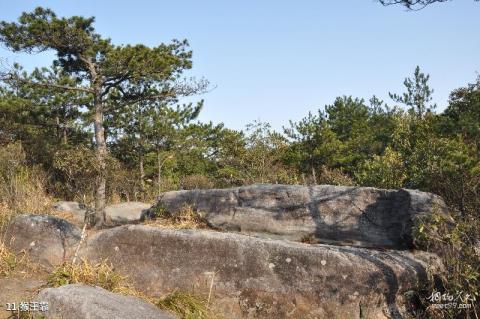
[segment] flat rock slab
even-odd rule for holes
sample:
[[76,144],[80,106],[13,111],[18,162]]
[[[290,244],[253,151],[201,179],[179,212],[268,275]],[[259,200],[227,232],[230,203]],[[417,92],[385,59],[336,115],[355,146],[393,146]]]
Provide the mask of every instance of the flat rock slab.
[[23,250],[28,253],[29,258],[45,266],[50,267],[61,264],[71,257],[77,244],[80,240],[81,234],[81,230],[76,226],[63,219],[54,216],[44,215],[19,215],[12,220],[6,230],[4,242],[13,250],[18,252]]
[[37,299],[41,301],[48,302],[49,311],[41,313],[50,319],[105,319],[109,318],[122,319],[174,319],[175,317],[136,297],[119,295],[105,290],[101,288],[78,284],[68,285],[57,288],[50,288],[42,290],[38,295]]
[[239,234],[210,231],[161,229],[143,225],[129,225],[101,231],[88,239],[88,244],[80,254],[93,262],[106,258],[138,288],[153,296],[161,296],[176,290],[192,292],[208,297],[212,286],[212,300],[217,311],[226,318],[360,318],[360,312],[364,318],[400,318],[403,313],[403,293],[426,281],[425,265],[429,261],[436,261],[436,256],[421,252],[413,254],[405,251],[378,251],[371,249],[325,245],[311,245],[280,240],[267,239]]
[[[120,225],[134,223],[138,222],[148,209],[151,208],[151,205],[143,202],[124,202],[122,203],[114,204],[106,206],[105,211],[108,220],[114,225]],[[53,204],[53,209],[60,212],[66,212],[71,214],[75,223],[83,224],[85,219],[85,215],[87,211],[86,207],[84,205],[77,202],[67,201],[61,201]]]
[[157,204],[148,211],[144,218],[154,217],[155,211],[164,210],[173,214],[188,206],[204,215],[209,225],[214,228],[272,238],[279,238],[297,241],[314,238],[321,242],[364,247],[390,248],[403,249],[412,247],[412,227],[415,218],[421,215],[430,214],[435,210],[446,211],[446,206],[441,198],[432,194],[408,189],[388,190],[365,187],[352,187],[321,185],[313,186],[261,184],[228,189],[194,190],[167,192],[159,196]]

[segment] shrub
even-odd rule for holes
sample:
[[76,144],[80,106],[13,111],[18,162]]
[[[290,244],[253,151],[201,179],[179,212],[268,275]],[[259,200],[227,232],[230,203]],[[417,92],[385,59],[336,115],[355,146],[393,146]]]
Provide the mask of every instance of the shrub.
[[93,150],[83,145],[73,147],[65,148],[57,151],[54,156],[54,161],[53,165],[55,172],[56,187],[55,192],[68,199],[75,199],[80,200],[87,198],[89,202],[93,199],[94,195],[96,177],[98,176],[100,168],[97,161]]
[[[414,238],[416,246],[421,249],[435,253],[441,258],[445,269],[443,273],[433,275],[429,285],[420,291],[422,301],[435,290],[455,296],[459,293],[467,293],[473,296],[476,300],[480,300],[480,237],[478,231],[480,227],[480,219],[472,217],[463,218],[457,213],[453,212],[450,217],[437,213],[419,219],[414,229]],[[424,315],[430,318],[474,318],[476,309],[434,309],[428,302],[424,302],[425,311]],[[478,307],[478,303],[474,303],[473,307]]]
[[331,169],[325,166],[322,166],[320,172],[320,173],[317,179],[317,183],[320,184],[336,185],[345,186],[354,186],[355,184],[354,180],[349,176],[338,169]]

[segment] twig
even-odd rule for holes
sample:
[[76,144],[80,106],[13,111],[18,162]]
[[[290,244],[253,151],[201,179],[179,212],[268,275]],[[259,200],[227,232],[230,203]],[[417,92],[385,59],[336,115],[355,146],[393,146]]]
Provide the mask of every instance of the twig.
[[213,272],[212,271],[212,276],[210,285],[208,298],[207,301],[207,305],[211,304],[210,303],[211,296],[214,283],[215,272],[215,268]]
[[94,214],[92,213],[94,212],[90,212],[88,208],[87,208],[85,212],[84,223],[83,230],[82,228],[81,238],[76,248],[72,262],[74,265],[77,259],[78,253],[81,246],[86,237],[86,229],[88,224],[90,220],[90,215]]

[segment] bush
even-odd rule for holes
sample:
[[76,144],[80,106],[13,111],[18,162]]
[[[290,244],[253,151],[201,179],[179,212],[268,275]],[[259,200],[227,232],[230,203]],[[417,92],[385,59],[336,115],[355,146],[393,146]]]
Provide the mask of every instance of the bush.
[[53,166],[55,170],[55,179],[56,183],[55,192],[61,196],[67,199],[83,201],[93,201],[95,189],[96,179],[100,172],[100,168],[96,159],[95,152],[91,149],[82,145],[66,148],[57,151],[54,156],[54,161]]
[[338,185],[341,186],[354,186],[355,184],[354,180],[349,176],[338,169],[331,169],[325,166],[322,166],[320,173],[317,179],[318,184]]
[[[420,300],[425,300],[434,290],[443,293],[447,293],[454,296],[467,293],[473,296],[476,300],[480,300],[480,236],[478,231],[480,227],[480,219],[473,217],[462,218],[459,214],[455,212],[448,216],[438,213],[425,217],[418,221],[414,229],[414,236],[415,244],[418,248],[435,253],[442,259],[446,271],[433,275],[429,286],[420,291]],[[435,309],[428,303],[424,302],[424,315],[430,318],[474,318],[475,309]],[[478,303],[474,303],[473,307],[478,307]]]

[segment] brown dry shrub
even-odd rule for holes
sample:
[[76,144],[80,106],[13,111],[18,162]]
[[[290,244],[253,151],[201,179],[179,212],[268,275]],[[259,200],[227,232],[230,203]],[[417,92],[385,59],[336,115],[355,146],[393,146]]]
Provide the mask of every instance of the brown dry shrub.
[[355,184],[354,180],[349,176],[340,170],[338,169],[332,169],[325,166],[321,166],[320,173],[317,179],[317,183],[320,184],[336,185],[343,186],[354,186]]
[[5,227],[14,216],[24,213],[39,214],[44,214],[49,213],[53,200],[46,192],[47,178],[46,174],[37,166],[31,167],[27,166],[25,162],[25,153],[20,143],[12,143],[0,148],[0,235]]
[[146,224],[158,227],[168,228],[183,229],[204,229],[209,227],[205,219],[202,214],[196,211],[190,206],[186,205],[180,211],[173,213],[167,212],[163,206],[157,205],[152,208],[153,212],[152,216],[154,220],[147,221]]

